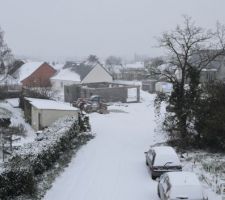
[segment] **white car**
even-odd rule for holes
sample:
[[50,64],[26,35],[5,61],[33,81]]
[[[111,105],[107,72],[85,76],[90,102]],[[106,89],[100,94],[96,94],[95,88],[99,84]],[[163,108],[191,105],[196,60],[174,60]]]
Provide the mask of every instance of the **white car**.
[[158,147],[153,147],[147,152],[145,152],[146,156],[146,164],[149,168],[151,172],[152,178],[155,179],[158,177],[160,177],[163,173],[167,172],[176,171],[182,171],[182,166],[177,154],[173,148],[169,146],[156,146]]
[[158,195],[161,200],[205,200],[209,199],[204,195],[203,189],[197,177],[194,173],[190,172],[170,172],[163,174],[160,178],[158,185]]

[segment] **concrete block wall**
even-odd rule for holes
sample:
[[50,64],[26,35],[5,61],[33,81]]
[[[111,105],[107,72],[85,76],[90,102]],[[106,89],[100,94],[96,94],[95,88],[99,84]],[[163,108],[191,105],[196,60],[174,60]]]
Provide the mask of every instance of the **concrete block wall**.
[[100,96],[108,102],[121,102],[125,103],[127,102],[128,94],[128,88],[137,88],[137,100],[133,102],[139,102],[140,100],[140,86],[133,86],[118,84],[105,85],[105,87],[99,87],[100,85],[102,86],[102,83],[95,88],[94,85],[91,85],[91,87],[86,86],[74,85],[69,86],[65,86],[64,93],[65,102],[69,102],[71,103],[75,101],[79,98],[88,98],[92,96],[93,95],[98,95]]
[[81,97],[88,98],[93,95],[98,95],[100,96],[108,102],[124,102],[125,104],[127,97],[127,88],[123,87],[117,87],[113,88],[82,88],[81,91]]

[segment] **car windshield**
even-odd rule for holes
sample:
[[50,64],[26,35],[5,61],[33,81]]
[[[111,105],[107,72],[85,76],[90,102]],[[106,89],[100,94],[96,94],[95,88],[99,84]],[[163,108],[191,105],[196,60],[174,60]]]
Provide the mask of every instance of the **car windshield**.
[[164,154],[159,154],[161,155],[156,155],[154,163],[154,166],[180,166],[181,164],[178,157],[176,156],[178,155]]

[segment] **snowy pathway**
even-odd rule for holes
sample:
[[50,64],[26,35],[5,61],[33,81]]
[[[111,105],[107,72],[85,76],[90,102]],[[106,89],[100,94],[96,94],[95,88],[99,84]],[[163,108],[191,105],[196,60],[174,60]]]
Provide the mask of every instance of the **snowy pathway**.
[[119,113],[115,112],[107,115],[91,114],[92,129],[96,133],[96,137],[80,150],[69,166],[61,176],[57,178],[53,186],[43,199],[48,200],[98,200],[158,200],[157,193],[157,182],[152,181],[145,165],[144,152],[150,145],[154,143],[154,136],[153,136],[155,125],[154,121],[153,100],[151,96],[144,93],[145,98],[143,103],[135,104],[129,104],[128,107],[118,106],[112,107],[115,109],[123,109],[128,113]]

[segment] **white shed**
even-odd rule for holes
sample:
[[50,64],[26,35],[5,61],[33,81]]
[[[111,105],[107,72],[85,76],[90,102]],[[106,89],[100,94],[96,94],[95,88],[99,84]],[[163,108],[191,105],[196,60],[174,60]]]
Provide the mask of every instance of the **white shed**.
[[78,119],[78,114],[79,110],[76,108],[71,106],[67,103],[54,101],[52,100],[39,99],[31,98],[26,98],[26,100],[28,100],[31,105],[31,123],[32,127],[36,130],[39,130],[49,126],[56,121],[61,118],[67,116],[72,116]]
[[156,92],[169,93],[171,93],[173,89],[173,85],[171,83],[165,82],[158,82],[155,84],[155,88]]

